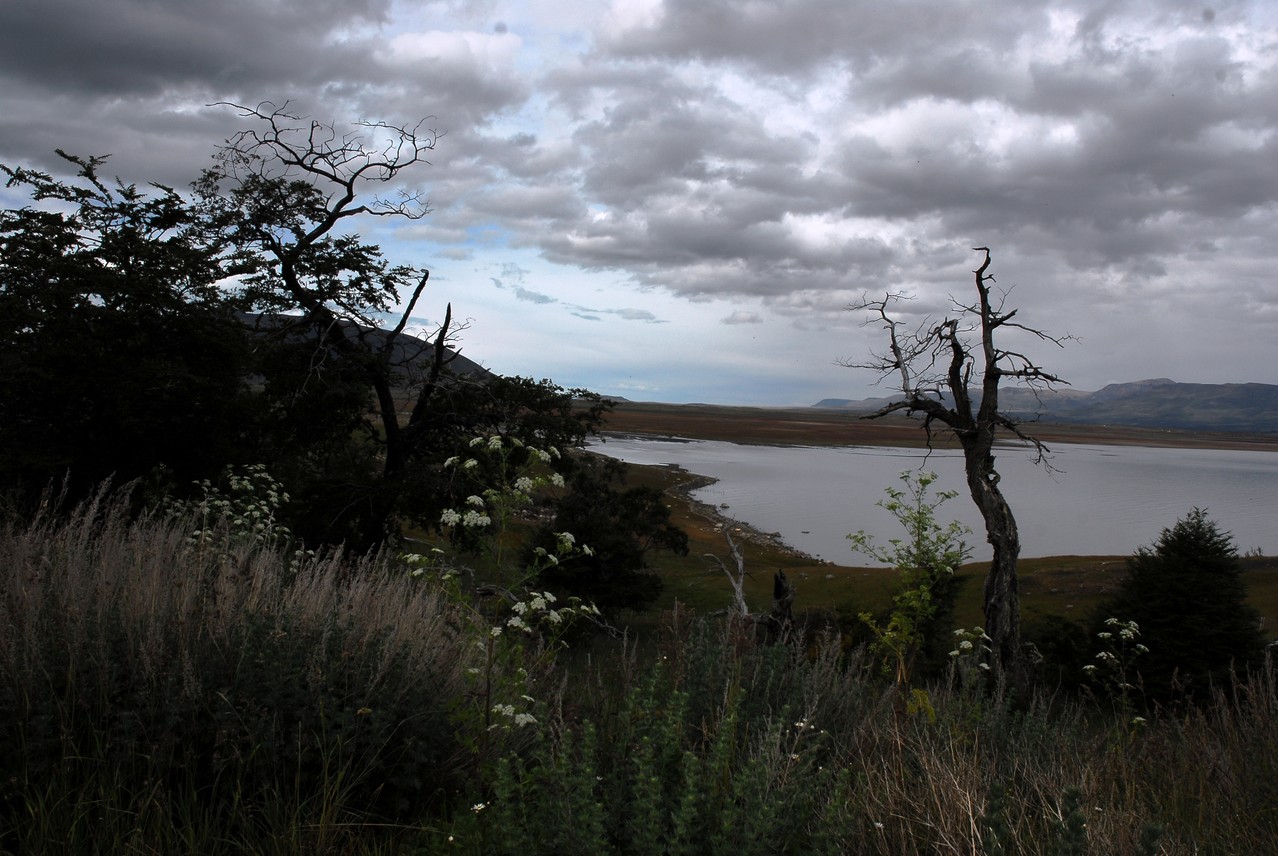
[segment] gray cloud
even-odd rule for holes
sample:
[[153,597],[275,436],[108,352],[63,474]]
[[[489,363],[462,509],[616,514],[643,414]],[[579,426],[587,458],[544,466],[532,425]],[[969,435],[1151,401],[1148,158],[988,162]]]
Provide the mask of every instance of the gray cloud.
[[[1068,0],[1048,5],[1008,0],[906,0],[888,5],[806,0],[745,4],[723,0],[665,0],[651,17],[602,2],[424,4],[412,19],[388,0],[151,3],[140,0],[11,0],[0,36],[0,160],[56,168],[53,148],[113,156],[109,167],[130,180],[185,184],[239,123],[233,111],[205,108],[209,102],[293,98],[300,111],[323,118],[413,121],[428,114],[446,135],[417,180],[428,190],[434,214],[397,232],[412,261],[490,260],[511,249],[614,283],[696,301],[755,299],[761,311],[715,312],[725,333],[768,312],[813,332],[856,329],[845,308],[863,293],[893,289],[917,294],[916,317],[942,312],[969,281],[973,245],[995,248],[996,274],[1039,319],[1066,319],[1115,344],[1114,361],[1168,360],[1189,331],[1245,330],[1252,349],[1228,362],[1206,347],[1218,370],[1278,382],[1264,355],[1278,347],[1278,293],[1272,288],[1278,233],[1278,10],[1258,0],[1200,4],[1161,0]],[[587,320],[663,323],[650,309],[591,309],[592,297],[533,289],[524,268],[499,271],[493,283],[519,301],[550,305]],[[1095,344],[1077,365],[1097,375]],[[1136,318],[1155,333],[1114,332]]]
[[557,299],[548,295],[520,287],[515,287],[513,290],[515,296],[518,300],[539,304],[547,304],[558,303]]

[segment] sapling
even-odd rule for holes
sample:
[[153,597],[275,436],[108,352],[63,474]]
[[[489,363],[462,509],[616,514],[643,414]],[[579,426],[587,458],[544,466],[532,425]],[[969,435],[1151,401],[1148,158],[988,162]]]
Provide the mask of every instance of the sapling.
[[877,504],[893,515],[906,531],[908,537],[891,539],[886,547],[878,546],[864,530],[846,536],[852,541],[854,550],[895,568],[899,575],[893,600],[894,608],[886,623],[881,623],[868,612],[860,613],[860,619],[874,632],[876,652],[881,655],[885,668],[902,691],[909,687],[917,657],[937,631],[936,622],[954,574],[971,553],[963,539],[971,530],[956,521],[943,526],[936,521],[935,510],[958,494],[953,491],[940,491],[929,497],[929,489],[937,479],[936,473],[907,470],[900,477],[906,489],[886,488],[887,498]]

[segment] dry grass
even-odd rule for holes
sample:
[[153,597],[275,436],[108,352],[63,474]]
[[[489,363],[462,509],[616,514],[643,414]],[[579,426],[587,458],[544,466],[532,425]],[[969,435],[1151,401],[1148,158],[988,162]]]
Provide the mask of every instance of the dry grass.
[[[769,646],[740,625],[667,614],[643,657],[599,643],[545,683],[567,688],[566,707],[548,717],[536,743],[499,741],[491,748],[524,777],[504,784],[479,776],[455,711],[469,703],[466,669],[477,663],[485,628],[432,585],[412,581],[375,556],[351,565],[329,555],[291,569],[287,555],[232,541],[225,548],[190,544],[190,522],[152,516],[131,521],[121,500],[101,498],[70,514],[4,524],[0,544],[0,726],[8,752],[0,762],[0,852],[540,853],[537,842],[589,841],[588,853],[643,853],[626,833],[640,819],[695,824],[680,852],[775,853],[778,840],[797,852],[863,854],[976,854],[990,851],[993,815],[1018,853],[1055,853],[1066,821],[1084,822],[1090,853],[1138,854],[1148,824],[1163,826],[1160,854],[1249,854],[1268,851],[1278,832],[1278,688],[1273,665],[1192,708],[1143,712],[1146,725],[1096,699],[1043,695],[1022,702],[954,680],[927,687],[927,703],[913,710],[853,652],[828,636]],[[1076,816],[1067,816],[1063,797],[1073,787],[1082,794]],[[536,811],[499,803],[502,794],[530,800]],[[658,782],[645,790],[636,785],[639,764]],[[1000,786],[1008,793],[1000,809],[991,798]]]
[[[0,538],[0,726],[6,751],[0,783],[0,851],[36,852],[37,844],[86,834],[85,824],[100,824],[96,836],[124,835],[131,824],[155,824],[154,833],[172,841],[199,828],[226,840],[293,835],[300,827],[328,830],[419,813],[426,806],[444,804],[470,785],[473,757],[452,728],[453,707],[467,696],[466,670],[480,662],[472,613],[374,556],[350,563],[334,553],[292,565],[289,555],[228,536],[191,544],[193,521],[151,515],[130,519],[126,498],[101,493],[94,501],[61,516],[48,509],[33,522],[6,521]],[[120,823],[100,825],[103,811]]]

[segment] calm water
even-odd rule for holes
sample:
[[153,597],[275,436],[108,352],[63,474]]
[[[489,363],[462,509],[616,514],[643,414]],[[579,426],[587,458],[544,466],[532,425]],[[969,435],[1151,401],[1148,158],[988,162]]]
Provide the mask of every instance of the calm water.
[[[1203,507],[1224,529],[1232,532],[1239,551],[1260,548],[1267,555],[1278,553],[1278,453],[1089,445],[1053,444],[1052,473],[1035,464],[1025,450],[1009,447],[995,453],[1002,487],[1019,522],[1023,557],[1059,555],[1123,555],[1147,545],[1193,507]],[[876,505],[888,485],[900,487],[899,473],[922,467],[940,474],[935,488],[962,492],[937,512],[942,524],[957,519],[975,531],[970,540],[976,560],[990,558],[980,518],[966,492],[960,454],[934,451],[925,461],[924,450],[875,447],[781,447],[742,445],[724,442],[610,438],[592,450],[637,464],[676,464],[689,471],[719,480],[693,496],[762,531],[779,533],[792,547],[840,564],[867,564],[869,559],[853,554],[845,534],[864,529],[881,543],[902,533],[894,518]]]

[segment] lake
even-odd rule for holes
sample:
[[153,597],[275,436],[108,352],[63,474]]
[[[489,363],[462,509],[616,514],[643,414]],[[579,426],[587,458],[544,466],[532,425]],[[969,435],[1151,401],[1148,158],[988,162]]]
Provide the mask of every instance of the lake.
[[[1126,555],[1150,543],[1194,507],[1204,507],[1223,530],[1230,531],[1240,552],[1260,548],[1267,556],[1278,552],[1278,453],[1269,452],[1092,445],[1052,444],[1051,471],[1035,464],[1031,453],[1014,445],[995,450],[1001,486],[1018,521],[1024,558],[1060,555]],[[871,564],[869,558],[852,552],[847,533],[865,529],[881,544],[903,533],[893,517],[875,503],[885,498],[884,487],[901,487],[900,472],[921,468],[939,473],[934,489],[960,490],[960,495],[939,508],[936,519],[943,524],[956,519],[974,530],[970,542],[975,560],[990,558],[980,517],[967,493],[960,452],[882,447],[754,446],[715,441],[610,437],[589,447],[593,451],[635,464],[671,464],[717,481],[692,493],[695,499],[721,508],[721,512],[764,532],[778,532],[789,546],[837,564]]]

